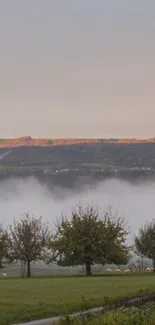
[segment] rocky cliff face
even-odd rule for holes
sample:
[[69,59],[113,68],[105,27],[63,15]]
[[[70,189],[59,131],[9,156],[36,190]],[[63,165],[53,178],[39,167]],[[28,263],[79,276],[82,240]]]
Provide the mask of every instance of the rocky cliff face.
[[123,143],[127,144],[136,143],[155,143],[155,138],[151,138],[146,140],[128,139],[34,139],[29,136],[24,137],[12,139],[0,139],[0,148],[6,148],[25,147],[47,147],[63,145],[67,145],[85,143],[99,143],[103,142],[108,143]]

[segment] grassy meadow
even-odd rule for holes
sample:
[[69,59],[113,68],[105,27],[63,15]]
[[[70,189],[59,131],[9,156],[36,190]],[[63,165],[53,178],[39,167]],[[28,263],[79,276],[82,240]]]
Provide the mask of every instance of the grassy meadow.
[[62,314],[69,314],[73,312],[91,307],[100,306],[104,305],[107,301],[107,299],[118,299],[122,297],[130,297],[138,295],[142,295],[155,292],[155,278],[154,274],[139,274],[117,275],[111,274],[110,275],[87,277],[83,276],[68,276],[34,277],[29,279],[15,278],[0,278],[0,325],[5,325],[17,323],[21,321],[25,321],[44,318]]

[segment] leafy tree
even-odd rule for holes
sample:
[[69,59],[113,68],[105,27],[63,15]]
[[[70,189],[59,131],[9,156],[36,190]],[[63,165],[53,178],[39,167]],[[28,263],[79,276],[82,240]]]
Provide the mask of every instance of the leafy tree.
[[13,225],[9,225],[8,234],[8,256],[11,261],[19,261],[27,263],[27,276],[30,277],[31,275],[31,262],[44,259],[42,254],[44,246],[46,246],[47,241],[49,237],[50,231],[49,233],[48,223],[47,225],[42,222],[42,217],[38,218],[30,217],[29,213],[24,214],[20,221],[13,220]]
[[6,232],[3,228],[1,224],[0,227],[0,268],[4,267],[3,266],[4,259],[6,258],[7,254],[7,236]]
[[95,264],[100,264],[104,265],[105,263],[126,264],[128,260],[128,253],[129,251],[125,244],[125,241],[127,233],[124,227],[124,220],[119,217],[113,216],[111,208],[106,214],[100,215],[99,210],[92,206],[79,207],[77,211],[73,211],[71,220],[69,220],[63,216],[60,221],[56,225],[56,230],[49,247],[53,250],[53,260],[62,266],[72,266],[85,265],[87,275],[91,275],[91,266]]
[[153,221],[147,224],[140,228],[139,233],[139,235],[135,237],[135,247],[136,251],[140,256],[148,258],[153,260],[153,270],[155,273],[155,220],[153,220]]

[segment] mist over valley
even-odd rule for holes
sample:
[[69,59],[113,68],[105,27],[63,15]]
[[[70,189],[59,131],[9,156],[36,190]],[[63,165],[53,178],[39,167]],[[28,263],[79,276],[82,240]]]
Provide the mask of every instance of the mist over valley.
[[[1,142],[0,155],[0,203],[1,215],[0,222],[3,222],[5,227],[12,223],[14,218],[18,221],[25,212],[37,218],[42,216],[44,223],[48,222],[51,230],[55,228],[55,222],[63,215],[70,219],[72,210],[77,208],[78,205],[85,207],[89,205],[98,206],[102,213],[106,213],[111,206],[114,217],[118,215],[125,218],[126,228],[129,233],[127,237],[127,244],[133,244],[133,237],[138,234],[140,227],[154,218],[155,204],[154,198],[155,194],[155,157],[154,152],[155,144],[154,139],[138,141],[139,140],[117,139],[81,140],[77,139],[73,140],[49,140],[41,142],[37,147],[39,139],[34,141],[28,137],[20,139],[21,144],[18,139],[12,140],[12,146],[6,140],[3,147]],[[34,274],[51,274],[51,272],[70,273],[78,272],[79,268],[70,268],[59,267],[53,264],[52,267],[36,262]],[[11,275],[19,275],[20,271],[20,266],[15,265],[5,271]]]
[[96,183],[89,186],[84,184],[80,188],[68,189],[70,188],[54,187],[51,191],[46,185],[42,185],[35,177],[29,177],[27,178],[11,178],[0,182],[0,199],[1,221],[4,221],[5,225],[11,224],[14,218],[19,219],[23,213],[28,212],[37,217],[42,216],[44,220],[51,223],[51,227],[54,226],[54,221],[61,216],[62,213],[68,217],[70,216],[72,209],[76,208],[78,204],[85,205],[89,204],[98,205],[102,210],[106,211],[111,206],[114,213],[117,212],[122,216],[124,216],[127,222],[127,226],[131,228],[131,233],[129,236],[129,241],[132,241],[132,236],[136,234],[140,226],[154,218],[155,204],[155,181],[140,181],[133,184],[126,181],[112,179]]

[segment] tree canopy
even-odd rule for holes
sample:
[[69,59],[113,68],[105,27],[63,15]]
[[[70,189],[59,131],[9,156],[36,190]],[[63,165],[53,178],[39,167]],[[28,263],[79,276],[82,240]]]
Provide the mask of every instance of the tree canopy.
[[85,207],[78,207],[77,211],[72,211],[71,219],[70,220],[63,216],[60,221],[56,224],[56,231],[50,243],[50,247],[53,251],[53,258],[60,266],[70,266],[85,265],[87,275],[91,275],[91,266],[94,264],[100,264],[104,265],[106,263],[125,264],[128,262],[129,250],[125,244],[127,232],[124,226],[124,219],[113,215],[111,208],[107,213],[100,213],[98,208],[91,206],[87,206]]
[[153,221],[147,224],[140,228],[139,233],[139,235],[135,237],[135,248],[137,253],[142,256],[153,260],[153,269],[155,273],[155,220],[153,220]]
[[9,225],[8,231],[7,254],[11,261],[21,261],[27,263],[27,276],[30,277],[31,275],[31,262],[44,259],[42,254],[44,246],[46,246],[48,239],[50,235],[48,224],[47,225],[42,222],[42,217],[38,218],[32,217],[28,214],[24,214],[20,221],[13,220],[13,225]]

